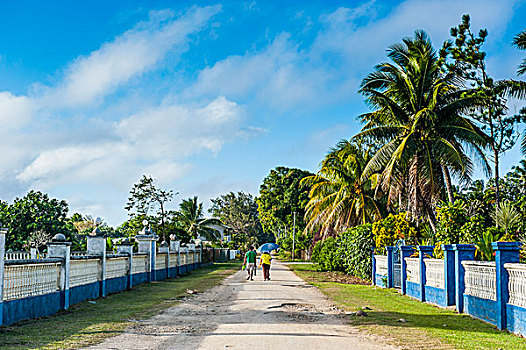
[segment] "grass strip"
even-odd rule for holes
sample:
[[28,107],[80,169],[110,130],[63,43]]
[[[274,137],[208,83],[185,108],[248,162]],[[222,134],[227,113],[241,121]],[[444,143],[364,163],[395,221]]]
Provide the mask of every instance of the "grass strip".
[[[503,331],[499,331],[496,327],[466,315],[459,314],[452,310],[440,308],[403,296],[393,289],[383,289],[365,285],[344,284],[327,281],[327,275],[316,271],[316,265],[288,265],[298,276],[320,289],[320,291],[333,300],[343,309],[351,311],[361,310],[364,305],[372,309],[366,311],[369,317],[350,316],[351,324],[368,333],[382,336],[387,338],[387,342],[409,349],[526,349],[526,340],[516,335]],[[407,322],[399,322],[402,318]]]
[[178,279],[170,279],[163,281],[141,284],[129,291],[113,294],[105,298],[98,299],[94,302],[84,302],[73,306],[69,309],[52,316],[35,320],[23,321],[13,325],[0,328],[0,349],[74,349],[102,342],[104,339],[121,334],[130,325],[140,319],[144,319],[157,314],[164,309],[177,305],[182,297],[187,295],[186,290],[191,289],[201,292],[219,284],[225,278],[238,270],[241,265],[238,261],[228,263],[217,263],[206,266]]

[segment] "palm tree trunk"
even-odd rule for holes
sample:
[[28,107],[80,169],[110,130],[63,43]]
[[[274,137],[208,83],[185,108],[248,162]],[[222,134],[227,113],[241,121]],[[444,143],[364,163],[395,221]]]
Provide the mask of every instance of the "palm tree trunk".
[[453,192],[449,170],[446,165],[442,165],[442,166],[447,193],[449,202],[452,203],[454,203],[454,199]]

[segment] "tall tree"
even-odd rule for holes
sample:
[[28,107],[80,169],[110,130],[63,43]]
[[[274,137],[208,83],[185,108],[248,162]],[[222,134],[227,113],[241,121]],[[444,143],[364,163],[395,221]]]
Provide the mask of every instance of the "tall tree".
[[434,230],[434,208],[437,202],[443,199],[445,194],[445,187],[451,187],[448,177],[453,176],[466,183],[470,178],[473,167],[469,152],[486,165],[483,149],[488,143],[488,137],[468,119],[461,115],[481,99],[477,96],[466,96],[465,91],[458,88],[454,79],[442,74],[440,62],[425,32],[417,31],[414,38],[405,38],[403,43],[391,46],[387,52],[391,62],[381,63],[363,80],[360,90],[374,111],[361,116],[364,127],[355,139],[363,138],[372,143],[383,145],[372,157],[361,174],[364,181],[374,174],[380,174],[379,182],[382,188],[388,195],[388,205],[399,202],[399,209],[406,209],[413,218],[427,217]]
[[294,168],[278,167],[270,171],[260,186],[260,194],[256,201],[258,205],[259,218],[265,232],[274,234],[276,238],[280,232],[288,231],[288,233],[292,232],[294,220],[294,212],[296,212],[296,231],[300,232],[304,230],[305,226],[303,219],[305,212],[305,207],[309,199],[309,186],[301,183],[302,178],[314,175],[307,171]]
[[214,225],[220,225],[221,221],[215,218],[204,218],[203,207],[203,203],[198,203],[198,197],[196,196],[192,198],[184,199],[180,205],[178,211],[174,214],[176,219],[179,223],[181,228],[185,230],[193,239],[203,236],[209,240],[217,240],[219,232],[209,226]]
[[[513,41],[513,44],[518,48],[522,50],[526,50],[526,29],[520,33],[516,35]],[[521,75],[525,73],[526,73],[526,57],[519,66],[518,70],[518,74]]]
[[172,190],[164,190],[156,186],[153,178],[144,175],[138,183],[133,185],[125,209],[129,211],[135,208],[138,214],[144,215],[148,215],[149,211],[158,208],[157,214],[160,218],[160,227],[163,241],[166,241],[166,234],[165,223],[167,215],[167,212],[165,207],[168,202],[172,200],[174,193]]
[[358,143],[342,140],[325,157],[317,174],[304,178],[301,182],[310,185],[309,201],[306,207],[307,229],[312,230],[320,229],[323,237],[333,232],[339,233],[352,226],[378,220],[381,216],[381,211],[375,196],[376,175],[362,180],[363,170],[370,158],[369,151],[365,149]]
[[454,40],[445,41],[440,53],[446,70],[449,75],[457,77],[469,83],[472,88],[467,94],[480,97],[481,101],[469,111],[469,115],[477,121],[483,131],[487,134],[491,151],[489,157],[493,164],[493,169],[495,180],[496,204],[500,202],[500,157],[515,144],[518,136],[515,125],[521,120],[521,116],[508,115],[507,100],[506,96],[513,94],[517,95],[521,84],[511,81],[497,81],[490,76],[486,64],[486,54],[482,48],[489,32],[485,29],[480,30],[477,36],[470,28],[470,18],[467,14],[462,17],[462,21],[458,26],[451,29],[451,35]]
[[252,195],[240,191],[236,193],[231,192],[211,200],[212,205],[209,211],[214,217],[220,219],[222,223],[229,227],[228,231],[231,231],[233,240],[239,243],[255,244],[256,243],[267,243],[262,241],[266,239],[258,215],[257,204]]

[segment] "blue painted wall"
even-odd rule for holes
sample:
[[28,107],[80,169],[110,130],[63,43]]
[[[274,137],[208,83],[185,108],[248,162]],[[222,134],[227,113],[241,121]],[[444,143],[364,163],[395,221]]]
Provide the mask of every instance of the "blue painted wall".
[[464,303],[464,312],[474,317],[490,323],[496,326],[497,320],[497,314],[498,310],[497,306],[497,302],[492,300],[475,297],[470,295],[465,294],[463,295]]
[[428,302],[434,304],[438,306],[446,307],[447,305],[447,297],[446,290],[444,289],[434,287],[430,286],[425,286],[425,294],[426,302]]
[[164,268],[162,269],[156,270],[156,278],[155,278],[157,281],[164,280],[167,278],[167,272],[166,268]]
[[73,305],[89,299],[95,299],[99,297],[100,288],[99,287],[99,282],[95,282],[90,284],[78,286],[70,288],[70,305]]
[[406,280],[406,295],[418,299],[420,296],[420,285],[416,283],[412,282]]
[[106,280],[105,289],[106,287],[106,295],[123,291],[127,289],[127,276],[121,276],[123,277],[119,277]]
[[168,275],[169,273],[168,278],[175,278],[177,275],[177,267],[171,267],[170,269],[169,267]]
[[511,332],[520,334],[526,337],[526,309],[513,305],[507,304],[507,329]]
[[134,286],[143,283],[147,282],[148,280],[148,276],[146,272],[142,273],[137,273],[132,275],[133,281],[132,279],[133,285]]
[[61,302],[61,292],[56,292],[48,294],[3,302],[3,325],[9,325],[22,320],[48,316],[53,314],[59,311]]
[[385,279],[386,275],[383,275],[375,274],[375,284],[379,287],[384,288],[388,287],[387,286],[382,279]]

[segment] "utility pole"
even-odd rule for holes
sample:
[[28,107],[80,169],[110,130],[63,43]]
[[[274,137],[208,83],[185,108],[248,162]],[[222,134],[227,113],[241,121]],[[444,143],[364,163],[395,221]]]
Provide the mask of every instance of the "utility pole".
[[295,235],[296,217],[296,212],[293,212],[293,236],[292,253],[292,260],[294,260],[295,244]]

